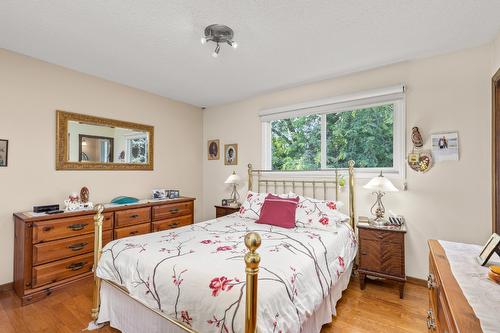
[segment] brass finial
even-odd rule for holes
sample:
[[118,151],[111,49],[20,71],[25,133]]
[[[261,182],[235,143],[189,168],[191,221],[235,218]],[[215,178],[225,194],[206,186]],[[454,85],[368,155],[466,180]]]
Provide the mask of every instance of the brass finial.
[[353,160],[349,160],[348,163],[349,167],[352,168],[354,167],[355,163],[355,161]]
[[102,214],[102,212],[103,212],[105,208],[103,204],[97,204],[94,209],[98,214]]
[[247,266],[247,272],[252,273],[258,273],[258,268],[260,261],[260,255],[255,252],[261,245],[261,238],[259,234],[255,232],[251,232],[245,235],[245,244],[249,251],[245,256],[245,262]]

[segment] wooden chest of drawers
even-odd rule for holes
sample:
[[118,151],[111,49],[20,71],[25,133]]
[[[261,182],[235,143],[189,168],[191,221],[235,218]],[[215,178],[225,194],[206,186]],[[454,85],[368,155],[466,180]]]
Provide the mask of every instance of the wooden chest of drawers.
[[[14,213],[15,227],[14,279],[14,288],[24,305],[46,297],[56,290],[78,280],[92,276],[94,240],[94,211],[89,211],[31,217],[23,213]],[[193,198],[181,198],[173,200],[127,206],[114,207],[105,210],[103,228],[103,245],[115,239],[175,228],[188,225],[193,223],[194,211]]]
[[483,332],[479,320],[464,295],[459,285],[454,276],[444,250],[437,240],[429,240],[429,272],[428,279],[429,301],[429,309],[427,313],[427,327],[430,332],[455,333],[464,332]]
[[404,236],[406,231],[404,227],[398,228],[377,227],[358,224],[359,238],[359,273],[361,289],[365,289],[365,283],[367,275],[385,278],[394,280],[400,282],[400,298],[403,298],[404,292],[404,284],[406,280],[405,271],[405,263]]

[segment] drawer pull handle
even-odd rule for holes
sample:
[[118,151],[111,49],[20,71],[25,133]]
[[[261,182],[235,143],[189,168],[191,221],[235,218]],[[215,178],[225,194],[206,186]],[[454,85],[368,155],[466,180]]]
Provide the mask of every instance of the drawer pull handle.
[[67,265],[67,269],[74,271],[80,270],[81,269],[85,266],[86,262],[82,261],[82,262],[73,263],[68,266]]
[[89,244],[87,242],[83,242],[81,243],[77,243],[69,245],[68,248],[73,251],[77,251],[81,250],[87,245]]
[[130,235],[135,235],[139,233],[139,231],[135,230],[137,231],[133,231],[128,234]]
[[427,326],[428,330],[434,330],[436,329],[436,325],[435,320],[433,317],[433,312],[430,308],[427,313]]
[[177,208],[172,208],[174,209],[170,209],[170,213],[173,214],[175,214],[179,212],[179,209]]
[[138,214],[134,214],[129,217],[133,218],[134,218],[134,219],[139,217],[139,215]]
[[178,225],[178,223],[177,222],[169,224],[170,227],[174,227]]
[[384,238],[385,237],[381,234],[379,234],[378,237],[380,239]]
[[362,255],[367,255],[367,252],[363,252],[365,251],[361,252]]
[[78,224],[73,224],[68,226],[67,228],[68,228],[74,231],[78,231],[83,229],[89,224],[85,223],[82,223]]
[[43,232],[48,232],[53,229],[55,228],[52,226],[46,226],[42,228]]
[[437,287],[435,286],[437,286],[434,278],[434,275],[431,273],[429,273],[427,279],[427,285],[428,289],[432,289]]

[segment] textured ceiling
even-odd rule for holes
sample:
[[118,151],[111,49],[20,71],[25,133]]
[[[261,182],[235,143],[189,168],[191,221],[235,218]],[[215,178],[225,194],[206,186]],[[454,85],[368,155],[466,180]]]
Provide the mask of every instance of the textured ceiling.
[[[39,0],[0,0],[0,47],[161,95],[200,106],[212,106],[242,99],[269,91],[400,61],[479,45],[491,41],[500,29],[500,0],[310,0]],[[200,38],[204,27],[213,23],[226,24],[233,28],[239,45],[237,51],[224,46],[218,59],[211,58],[212,45],[201,45]]]

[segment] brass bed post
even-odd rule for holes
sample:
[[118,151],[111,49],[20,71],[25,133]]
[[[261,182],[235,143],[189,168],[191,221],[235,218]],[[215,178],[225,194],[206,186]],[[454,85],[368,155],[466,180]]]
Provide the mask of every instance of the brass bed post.
[[251,191],[253,190],[253,167],[251,163],[249,163],[248,166],[248,190]]
[[260,256],[256,251],[261,244],[261,238],[259,234],[255,232],[251,232],[245,235],[245,244],[249,251],[245,254],[246,274],[246,299],[245,306],[246,304],[245,315],[245,333],[256,333],[257,311],[257,299],[258,293],[257,293],[259,265],[260,261]]
[[354,179],[354,167],[355,163],[353,160],[349,160],[348,163],[349,169],[348,167],[349,179],[349,210],[350,222],[351,226],[355,231],[355,192],[354,188],[355,184]]
[[100,302],[100,287],[101,281],[96,274],[97,264],[100,258],[102,250],[102,226],[104,218],[103,214],[104,206],[101,204],[97,204],[95,208],[96,213],[94,217],[95,226],[94,233],[94,263],[93,268],[94,276],[93,299],[91,314],[93,321],[97,320],[99,312]]

